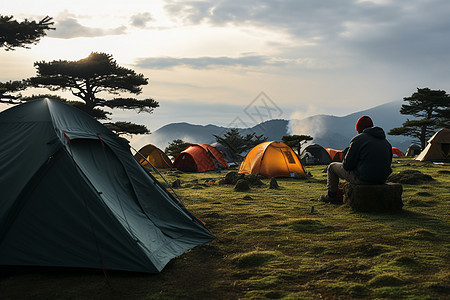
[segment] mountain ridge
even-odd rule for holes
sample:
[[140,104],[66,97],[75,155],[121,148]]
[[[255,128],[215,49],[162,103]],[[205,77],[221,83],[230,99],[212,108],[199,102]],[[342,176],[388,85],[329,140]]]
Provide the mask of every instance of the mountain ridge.
[[[332,115],[322,114],[312,116],[299,120],[295,120],[277,119],[267,120],[249,128],[238,128],[242,135],[255,132],[258,135],[264,135],[269,140],[281,141],[282,136],[292,134],[303,134],[312,136],[314,138],[312,142],[329,148],[340,149],[345,149],[348,145],[352,137],[356,136],[355,124],[359,117],[363,115],[369,115],[374,122],[374,126],[379,126],[385,130],[388,140],[393,146],[398,148],[403,151],[414,141],[410,138],[399,136],[393,136],[387,135],[387,132],[394,127],[400,127],[407,117],[400,114],[400,108],[403,101],[400,100],[386,103],[364,110],[352,113],[341,117]],[[198,125],[185,122],[177,122],[165,125],[155,131],[144,139],[140,139],[141,146],[150,143],[164,150],[170,142],[176,139],[180,139],[192,143],[203,143],[210,144],[216,141],[214,135],[221,136],[230,128],[211,124],[205,125]]]

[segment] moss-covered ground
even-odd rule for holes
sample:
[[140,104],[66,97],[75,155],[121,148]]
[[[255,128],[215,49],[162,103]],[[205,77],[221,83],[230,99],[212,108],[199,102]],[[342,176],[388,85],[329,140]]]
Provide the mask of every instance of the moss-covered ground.
[[431,176],[435,180],[403,185],[403,212],[394,214],[355,213],[349,206],[328,204],[316,200],[325,191],[326,175],[323,171],[326,166],[306,166],[312,177],[301,179],[277,179],[280,189],[269,189],[269,179],[263,179],[265,186],[253,187],[248,192],[236,192],[233,185],[222,185],[218,183],[229,171],[198,173],[163,172],[167,182],[181,181],[181,187],[173,190],[192,213],[206,223],[207,228],[216,236],[216,240],[196,248],[171,261],[160,274],[154,275],[125,272],[109,271],[107,278],[101,271],[71,270],[28,270],[4,274],[0,279],[0,298],[11,299],[277,299],[450,299],[450,166],[394,158],[392,166],[394,174],[408,170],[416,170]]

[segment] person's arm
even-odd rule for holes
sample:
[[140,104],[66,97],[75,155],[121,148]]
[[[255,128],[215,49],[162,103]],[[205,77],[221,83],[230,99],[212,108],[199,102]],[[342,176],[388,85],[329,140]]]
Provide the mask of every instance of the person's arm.
[[359,157],[360,148],[359,145],[358,141],[354,138],[350,143],[350,145],[346,154],[343,160],[343,168],[348,171],[354,170],[356,168]]

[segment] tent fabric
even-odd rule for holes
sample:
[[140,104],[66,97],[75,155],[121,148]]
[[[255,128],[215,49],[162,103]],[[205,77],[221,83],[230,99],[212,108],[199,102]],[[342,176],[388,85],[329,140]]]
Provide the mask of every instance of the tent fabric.
[[216,142],[210,145],[214,147],[222,154],[226,161],[229,166],[234,165],[236,164],[235,160],[229,148],[222,144]]
[[186,171],[199,172],[203,172],[216,170],[220,168],[227,168],[229,167],[225,159],[222,155],[217,149],[210,145],[206,144],[194,144],[189,146],[178,155],[174,160],[173,167],[179,170]]
[[395,147],[392,147],[392,151],[393,155],[396,155],[398,157],[404,157],[404,155],[402,151]]
[[332,159],[330,155],[326,150],[325,148],[318,144],[311,144],[304,149],[301,154],[301,160],[304,165],[319,165],[328,164],[332,162]]
[[208,144],[197,144],[200,146],[207,152],[211,155],[214,160],[217,161],[216,164],[218,168],[228,168],[229,166],[224,157],[220,152],[220,151],[213,146]]
[[450,161],[450,128],[443,128],[438,131],[429,139],[428,144],[425,148],[415,159],[421,161]]
[[149,166],[150,163],[154,167],[159,170],[168,170],[172,168],[172,162],[168,156],[159,148],[151,144],[147,144],[147,145],[141,148],[134,156],[143,166]]
[[421,148],[420,146],[416,144],[411,144],[407,149],[405,156],[410,157],[416,156],[416,155],[420,154],[421,150]]
[[[2,193],[0,199],[0,265],[79,267],[154,273],[159,273],[171,259],[198,245],[211,241],[214,237],[199,220],[195,217],[137,162],[131,153],[127,141],[119,137],[90,116],[75,108],[48,98],[31,101],[11,108],[0,113],[0,189]],[[34,159],[22,159],[30,156]]]
[[290,177],[305,176],[306,174],[304,167],[296,154],[289,146],[281,142],[270,141],[259,144],[250,150],[241,164],[239,169],[238,174],[260,174],[268,178],[277,177]]
[[337,150],[330,148],[323,148],[327,151],[331,158],[333,162],[342,162],[343,158],[343,151],[341,150]]

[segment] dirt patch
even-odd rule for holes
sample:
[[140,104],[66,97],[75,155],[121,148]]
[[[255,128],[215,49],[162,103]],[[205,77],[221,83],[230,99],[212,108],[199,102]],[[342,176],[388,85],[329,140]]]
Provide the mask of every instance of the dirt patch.
[[434,180],[430,175],[424,174],[419,171],[415,170],[406,170],[395,174],[391,174],[386,181],[391,182],[405,184],[421,184],[425,182],[433,181]]

